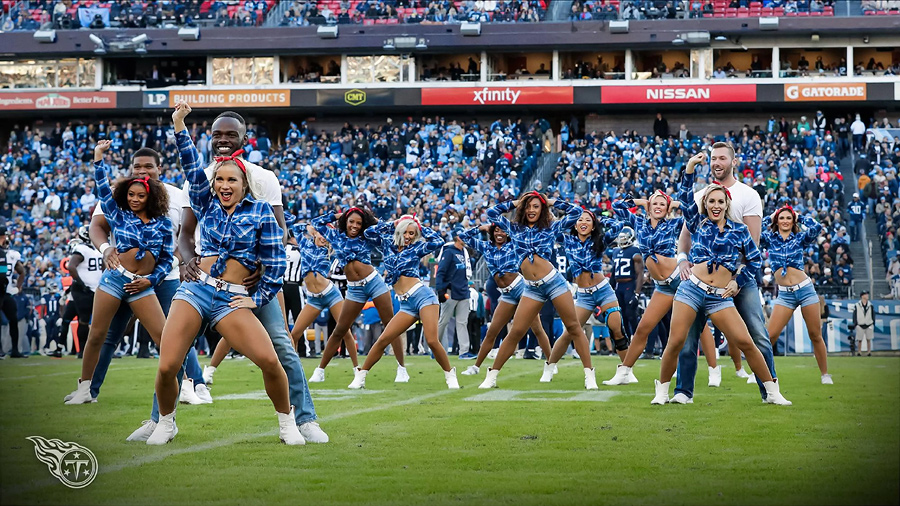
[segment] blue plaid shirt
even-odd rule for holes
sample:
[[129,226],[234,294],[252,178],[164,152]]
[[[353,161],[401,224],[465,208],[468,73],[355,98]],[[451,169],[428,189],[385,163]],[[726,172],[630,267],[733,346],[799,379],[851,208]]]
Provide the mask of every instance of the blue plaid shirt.
[[147,252],[156,259],[156,264],[152,272],[147,277],[153,287],[166,277],[171,270],[175,251],[172,223],[166,215],[154,218],[145,223],[129,209],[121,209],[113,198],[108,177],[108,168],[104,162],[94,162],[95,176],[101,207],[115,237],[117,253],[124,253],[137,247],[136,260],[142,260]]
[[351,238],[338,230],[327,225],[335,221],[333,213],[327,213],[311,220],[312,226],[330,242],[334,255],[338,262],[338,267],[342,268],[348,263],[352,261],[358,261],[362,263],[372,265],[371,255],[372,249],[375,245],[362,234],[355,238]]
[[304,277],[309,273],[317,273],[325,277],[328,275],[330,262],[328,248],[316,246],[313,240],[305,235],[299,235],[298,243],[300,254],[300,276]]
[[366,239],[376,244],[384,254],[383,265],[385,282],[389,285],[395,284],[401,275],[418,279],[420,275],[419,268],[421,258],[437,250],[444,244],[444,240],[439,233],[427,227],[421,227],[422,239],[400,250],[394,243],[394,224],[390,221],[382,221],[366,229],[364,233]]
[[210,182],[201,164],[199,154],[187,131],[176,132],[176,140],[183,169],[190,184],[189,194],[191,207],[198,219],[201,229],[201,257],[218,256],[209,274],[214,277],[219,277],[225,272],[227,259],[232,258],[251,271],[256,271],[258,261],[263,265],[263,274],[255,292],[251,296],[257,307],[261,307],[274,298],[282,286],[287,263],[285,250],[282,242],[283,232],[276,220],[270,204],[255,199],[248,193],[235,207],[231,214],[227,213],[211,190]]
[[791,233],[785,240],[780,233],[771,231],[772,217],[767,215],[762,221],[761,228],[760,244],[762,248],[767,249],[771,268],[775,271],[782,268],[782,275],[787,275],[787,267],[793,267],[799,270],[804,271],[804,259],[802,253],[806,247],[815,244],[823,226],[817,221],[809,216],[800,217],[800,221],[805,228],[798,233]]
[[681,217],[660,220],[655,228],[651,224],[647,216],[631,213],[629,204],[624,201],[620,200],[613,202],[613,209],[617,218],[635,230],[638,245],[645,260],[650,258],[658,262],[657,254],[672,258],[676,256],[678,239],[685,220]]
[[678,196],[680,202],[685,224],[691,234],[692,244],[690,252],[690,261],[696,264],[706,262],[709,274],[721,266],[733,273],[739,269],[742,263],[742,259],[746,259],[746,266],[736,278],[738,285],[742,287],[750,281],[755,279],[756,274],[760,269],[762,256],[745,225],[726,219],[724,230],[720,232],[719,227],[705,216],[700,216],[698,204],[694,198],[692,190],[696,174],[685,173],[681,183],[681,190]]
[[533,264],[534,254],[552,262],[552,253],[553,245],[560,234],[573,226],[581,216],[583,209],[577,206],[561,200],[557,200],[553,207],[565,213],[565,217],[553,222],[549,228],[542,228],[522,226],[509,221],[503,214],[513,209],[515,201],[508,201],[489,208],[487,213],[489,220],[509,235],[511,243],[515,249],[519,266],[527,257]]
[[460,235],[461,239],[485,258],[489,270],[492,276],[502,275],[508,273],[518,273],[520,262],[513,245],[508,243],[499,248],[489,241],[484,241],[479,238],[480,232],[479,228],[471,228]]
[[[576,277],[584,272],[603,274],[603,253],[595,254],[594,244],[590,237],[583,242],[572,229],[560,234],[558,238],[562,241],[568,264],[568,269],[571,276]],[[599,218],[600,222],[604,229],[603,241],[606,247],[612,246],[615,242],[624,225],[616,220],[608,218]]]

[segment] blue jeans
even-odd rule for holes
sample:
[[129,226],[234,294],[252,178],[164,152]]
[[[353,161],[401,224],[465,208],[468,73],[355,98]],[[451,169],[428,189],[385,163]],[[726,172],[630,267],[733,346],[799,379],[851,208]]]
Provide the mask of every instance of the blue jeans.
[[[318,419],[317,418],[305,375],[299,358],[293,346],[292,341],[285,327],[285,322],[277,298],[260,308],[255,309],[254,313],[262,324],[269,335],[276,353],[287,375],[289,386],[291,403],[295,408],[295,420],[298,425]],[[150,419],[158,423],[159,417],[158,405],[154,394],[153,408]],[[180,371],[178,377],[180,386],[182,373]]]
[[[756,281],[751,281],[732,299],[736,309],[744,321],[752,339],[763,356],[772,377],[776,378],[775,366],[772,347],[765,324],[762,309],[762,303]],[[675,394],[682,393],[692,398],[693,394],[695,377],[697,369],[699,337],[704,325],[706,325],[707,315],[700,313],[694,322],[688,334],[678,359],[677,380]],[[762,383],[757,374],[756,379],[762,398],[766,398],[766,392]]]
[[[93,374],[90,391],[92,396],[96,398],[104,381],[114,354],[123,339],[126,328],[133,313],[128,303],[122,303],[119,309],[112,319],[105,341],[101,349],[99,359]],[[164,314],[168,314],[173,297],[180,284],[179,280],[165,280],[154,289]],[[203,383],[202,374],[194,348],[186,359],[185,366],[189,376],[196,383]],[[183,374],[183,370],[179,376],[179,387]]]

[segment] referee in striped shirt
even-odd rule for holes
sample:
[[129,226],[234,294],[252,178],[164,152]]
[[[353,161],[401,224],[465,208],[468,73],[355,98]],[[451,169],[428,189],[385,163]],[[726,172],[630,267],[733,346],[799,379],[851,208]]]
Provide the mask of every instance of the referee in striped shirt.
[[[285,247],[287,258],[287,268],[285,272],[283,289],[285,302],[286,322],[295,322],[304,304],[301,286],[302,279],[300,261],[300,254],[297,241],[294,234],[293,229],[288,229],[288,242]],[[302,358],[307,358],[307,351],[306,340],[297,343],[297,353]]]

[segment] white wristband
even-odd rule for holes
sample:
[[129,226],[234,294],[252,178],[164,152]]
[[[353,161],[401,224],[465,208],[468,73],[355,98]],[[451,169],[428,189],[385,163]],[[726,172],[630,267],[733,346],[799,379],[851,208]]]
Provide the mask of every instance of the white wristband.
[[688,261],[687,254],[683,252],[677,254],[676,259],[678,264]]
[[106,243],[101,244],[99,248],[101,255],[104,255],[106,250],[110,248],[111,246],[108,242],[104,242]]

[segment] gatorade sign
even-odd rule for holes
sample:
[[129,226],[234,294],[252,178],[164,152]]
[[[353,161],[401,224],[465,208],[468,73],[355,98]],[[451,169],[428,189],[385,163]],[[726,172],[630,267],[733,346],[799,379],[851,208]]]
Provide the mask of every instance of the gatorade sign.
[[784,90],[784,101],[789,102],[814,101],[865,101],[867,98],[867,87],[865,83],[850,83],[830,84],[811,83],[809,84],[793,84],[785,85]]

